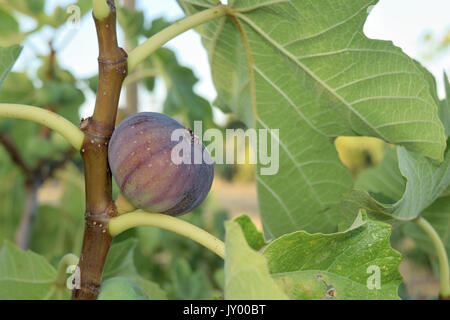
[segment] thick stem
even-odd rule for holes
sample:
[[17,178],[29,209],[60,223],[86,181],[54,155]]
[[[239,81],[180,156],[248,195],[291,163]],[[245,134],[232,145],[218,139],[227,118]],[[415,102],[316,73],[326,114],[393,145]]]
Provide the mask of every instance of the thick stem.
[[110,219],[108,227],[109,232],[113,237],[124,231],[137,226],[154,226],[172,231],[189,238],[197,242],[215,253],[223,259],[225,256],[225,250],[224,243],[204,230],[183,220],[164,214],[149,213],[143,212],[132,212]]
[[37,194],[40,185],[41,184],[35,181],[30,181],[26,186],[26,200],[24,208],[19,225],[19,227],[15,235],[15,242],[17,246],[23,250],[28,250],[31,236],[31,231],[38,207]]
[[436,250],[439,262],[440,278],[440,299],[450,299],[450,275],[449,262],[446,250],[444,245],[440,237],[436,231],[430,223],[422,217],[418,217],[418,218],[414,220],[423,230],[430,238]]
[[6,104],[0,103],[0,117],[14,118],[33,121],[48,127],[54,130],[63,136],[76,150],[80,150],[83,142],[84,136],[83,132],[68,120],[53,112],[37,107],[15,104]]
[[161,31],[150,38],[129,53],[128,66],[129,72],[132,72],[138,64],[144,60],[164,44],[176,36],[184,32],[209,21],[219,18],[232,13],[230,6],[220,6],[212,8],[200,12],[179,21]]
[[112,180],[107,158],[109,140],[114,129],[122,83],[127,73],[127,56],[124,50],[118,47],[116,31],[116,12],[113,0],[108,0],[109,9],[109,15],[101,20],[94,18],[97,31],[99,47],[99,81],[94,116],[82,121],[81,127],[85,134],[85,138],[81,151],[85,172],[85,190],[86,198],[85,229],[79,265],[80,269],[80,289],[72,290],[72,299],[96,299],[99,291],[103,268],[112,238],[107,231],[108,220],[117,214],[112,197]]

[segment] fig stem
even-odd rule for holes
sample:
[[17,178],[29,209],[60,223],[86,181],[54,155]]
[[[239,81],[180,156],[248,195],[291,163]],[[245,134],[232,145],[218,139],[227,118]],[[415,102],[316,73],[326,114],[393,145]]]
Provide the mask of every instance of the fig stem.
[[214,236],[202,229],[192,224],[178,218],[164,214],[141,212],[131,212],[110,219],[108,227],[109,233],[113,237],[131,228],[139,226],[153,226],[172,231],[189,238],[197,242],[224,259],[225,257],[225,247],[223,242]]
[[102,20],[109,16],[110,12],[110,8],[107,3],[106,0],[93,0],[93,14],[98,20]]
[[135,211],[137,208],[130,203],[123,195],[122,192],[119,192],[117,199],[116,198],[115,203],[117,210],[117,211],[119,214],[123,214]]
[[143,61],[155,51],[164,45],[168,41],[182,33],[204,23],[224,16],[232,13],[231,7],[225,5],[221,5],[197,13],[181,20],[176,22],[148,39],[129,53],[128,62],[128,70],[130,74],[139,63]]
[[444,245],[439,235],[433,227],[427,220],[422,217],[419,217],[413,221],[429,236],[434,246],[435,247],[439,262],[440,280],[440,298],[445,299],[450,297],[450,279],[449,262],[446,250]]
[[17,104],[6,104],[0,103],[0,117],[14,118],[33,121],[48,127],[57,132],[67,140],[76,150],[80,150],[84,139],[84,133],[79,128],[63,117],[55,113],[42,108],[32,106]]

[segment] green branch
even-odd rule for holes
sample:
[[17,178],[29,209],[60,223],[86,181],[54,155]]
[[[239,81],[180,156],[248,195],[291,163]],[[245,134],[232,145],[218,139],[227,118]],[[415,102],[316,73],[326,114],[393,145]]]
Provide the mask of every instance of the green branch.
[[200,12],[181,20],[166,28],[153,36],[140,45],[129,53],[128,62],[128,70],[130,74],[137,65],[170,40],[180,34],[188,30],[211,20],[222,17],[232,12],[231,8],[227,6],[220,6],[212,8]]
[[131,213],[127,213],[110,219],[108,227],[110,233],[113,237],[128,229],[138,226],[153,226],[172,231],[189,238],[197,242],[215,253],[219,256],[223,258],[225,257],[225,250],[224,243],[204,230],[183,220],[164,214],[149,213],[143,212],[133,212]]
[[104,19],[109,16],[110,12],[110,9],[106,1],[107,0],[93,0],[93,13],[94,15],[99,21]]
[[423,230],[430,238],[436,250],[439,262],[440,278],[440,296],[443,298],[450,298],[450,279],[449,262],[446,250],[444,245],[440,237],[436,231],[430,223],[422,217],[418,217],[418,218],[414,220]]
[[37,107],[15,104],[6,104],[0,103],[0,117],[14,118],[33,121],[48,127],[62,135],[76,150],[80,150],[84,139],[84,133],[79,128],[63,117],[53,112]]

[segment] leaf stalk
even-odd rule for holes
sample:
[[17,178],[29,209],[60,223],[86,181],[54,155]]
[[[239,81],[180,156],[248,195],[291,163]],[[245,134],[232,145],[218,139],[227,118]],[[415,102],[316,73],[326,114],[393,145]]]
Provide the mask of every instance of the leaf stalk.
[[168,41],[182,33],[202,24],[232,13],[231,7],[225,5],[221,5],[200,12],[183,19],[175,23],[156,34],[130,52],[128,60],[128,69],[130,74],[135,69],[137,65],[143,61],[155,51],[164,45]]
[[79,128],[63,117],[53,112],[42,108],[32,106],[17,104],[8,104],[0,103],[0,117],[14,118],[33,121],[42,125],[46,126],[62,135],[76,150],[80,150],[84,139],[84,133]]

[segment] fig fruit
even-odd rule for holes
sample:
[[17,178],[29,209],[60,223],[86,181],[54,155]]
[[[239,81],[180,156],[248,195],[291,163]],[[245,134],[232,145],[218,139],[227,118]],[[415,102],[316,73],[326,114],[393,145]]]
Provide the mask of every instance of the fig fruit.
[[[213,164],[208,152],[193,134],[191,130],[187,129],[180,123],[167,115],[151,112],[143,112],[132,115],[121,122],[114,132],[109,143],[108,159],[112,174],[124,197],[135,207],[151,212],[173,215],[180,215],[191,211],[200,205],[206,197],[211,187],[214,175]],[[180,161],[180,158],[189,155],[190,161]],[[177,150],[185,150],[178,153]],[[200,155],[200,159],[194,155]]]

